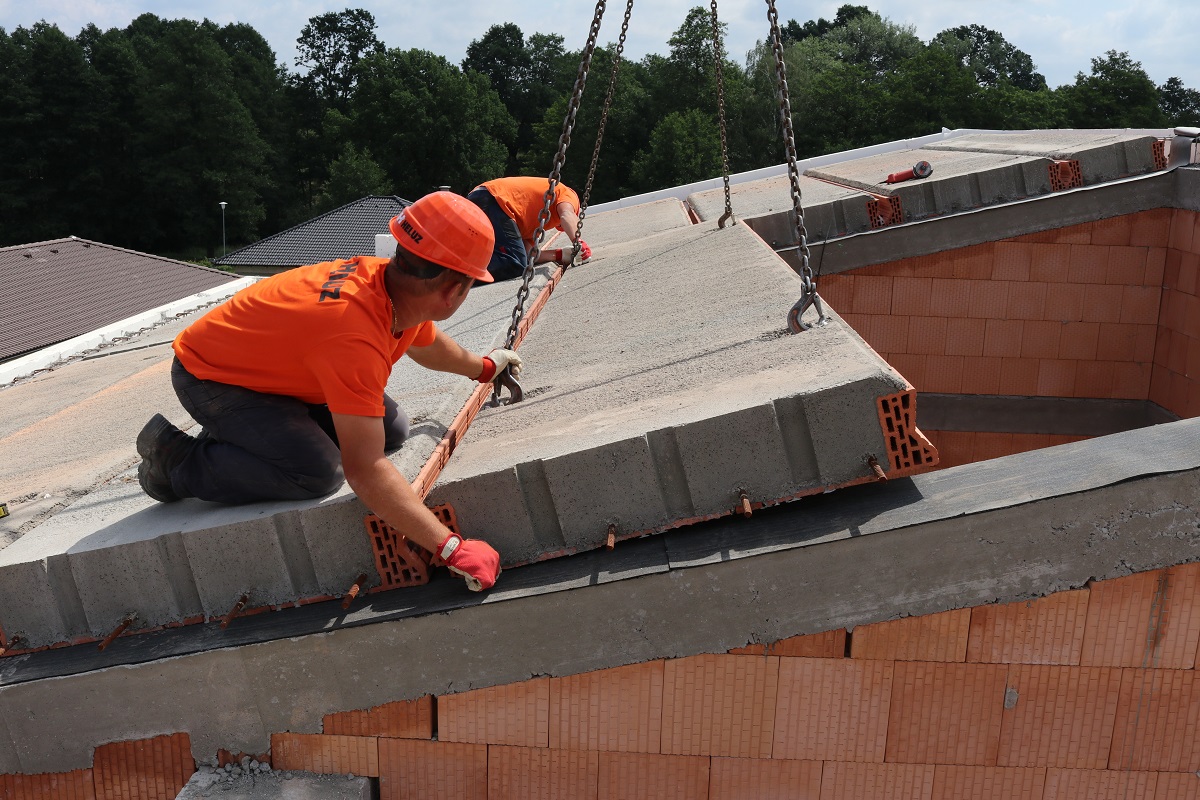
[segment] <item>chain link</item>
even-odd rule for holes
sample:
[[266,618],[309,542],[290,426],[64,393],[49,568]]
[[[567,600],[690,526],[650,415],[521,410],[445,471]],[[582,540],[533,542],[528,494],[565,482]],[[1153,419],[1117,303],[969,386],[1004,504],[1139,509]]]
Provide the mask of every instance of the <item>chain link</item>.
[[614,93],[633,4],[633,0],[627,0],[627,3],[618,42],[614,53],[610,79],[600,118],[597,136],[582,199],[576,232],[574,250],[578,251],[585,216],[593,183],[609,112]]
[[766,0],[770,25],[771,45],[775,58],[779,93],[780,115],[784,133],[784,141],[787,158],[799,255],[801,263],[802,296],[789,315],[789,324],[794,332],[807,327],[799,318],[809,306],[815,305],[819,314],[818,325],[824,325],[827,320],[816,287],[810,262],[810,253],[802,207],[799,174],[782,41],[775,4],[775,0]]
[[717,223],[720,228],[724,228],[726,221],[734,218],[731,204],[730,175],[724,97],[723,64],[723,51],[718,18],[717,0],[711,0],[711,12],[715,66],[717,87],[719,126],[722,156],[722,160],[725,208],[725,212]]
[[[524,304],[530,292],[529,287],[537,257],[540,253],[541,243],[549,217],[556,187],[560,180],[562,167],[564,163],[581,97],[583,93],[592,56],[594,52],[603,14],[606,7],[606,0],[598,0],[593,20],[568,107],[549,179],[549,184],[544,199],[544,206],[539,215],[538,224],[533,240],[533,249],[529,254],[506,338],[505,348],[512,349],[515,344],[520,322],[524,314]],[[497,399],[500,385],[496,382],[493,394],[493,402]]]

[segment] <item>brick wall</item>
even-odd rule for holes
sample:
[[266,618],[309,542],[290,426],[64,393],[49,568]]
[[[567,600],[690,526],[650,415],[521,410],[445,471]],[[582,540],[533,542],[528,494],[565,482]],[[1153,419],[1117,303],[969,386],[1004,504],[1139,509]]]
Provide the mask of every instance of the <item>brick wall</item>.
[[[821,294],[861,335],[920,391],[937,393],[1150,400],[1183,417],[1200,415],[1200,215],[1190,211],[1164,208],[823,276],[820,281]],[[1071,441],[1072,437],[966,432],[924,431],[940,452],[942,468]]]

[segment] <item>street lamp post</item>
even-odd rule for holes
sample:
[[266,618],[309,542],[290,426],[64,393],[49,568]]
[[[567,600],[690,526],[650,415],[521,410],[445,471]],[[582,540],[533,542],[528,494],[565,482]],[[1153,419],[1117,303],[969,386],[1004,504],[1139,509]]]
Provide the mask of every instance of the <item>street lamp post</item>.
[[225,227],[225,209],[227,205],[227,201],[220,201],[219,204],[221,208],[222,218],[222,231],[223,257],[227,254],[226,242]]

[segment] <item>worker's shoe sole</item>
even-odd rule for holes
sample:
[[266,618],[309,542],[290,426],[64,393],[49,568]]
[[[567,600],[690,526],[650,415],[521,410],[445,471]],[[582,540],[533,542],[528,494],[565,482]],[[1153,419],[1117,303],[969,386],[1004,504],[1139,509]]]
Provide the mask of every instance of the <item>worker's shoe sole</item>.
[[139,483],[145,493],[159,502],[173,502],[181,499],[173,488],[170,478],[170,471],[183,460],[194,445],[195,440],[180,430],[160,414],[155,414],[139,433],[136,442],[136,450],[143,460],[138,468]]

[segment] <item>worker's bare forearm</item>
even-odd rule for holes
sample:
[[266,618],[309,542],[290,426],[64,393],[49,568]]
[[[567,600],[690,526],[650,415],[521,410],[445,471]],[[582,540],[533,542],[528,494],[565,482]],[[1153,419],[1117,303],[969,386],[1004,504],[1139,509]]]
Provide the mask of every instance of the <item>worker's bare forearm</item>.
[[415,362],[428,369],[457,374],[473,379],[478,377],[484,369],[482,356],[472,353],[461,346],[452,338],[439,329],[433,343],[424,347],[410,347],[407,353]]
[[359,470],[345,472],[347,481],[360,499],[376,514],[411,541],[431,552],[435,552],[449,532],[436,517],[422,502],[408,482],[393,464],[383,457]]

